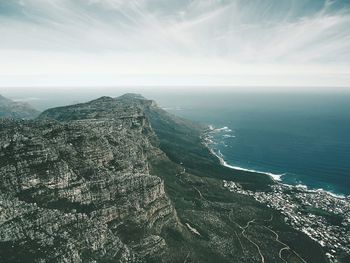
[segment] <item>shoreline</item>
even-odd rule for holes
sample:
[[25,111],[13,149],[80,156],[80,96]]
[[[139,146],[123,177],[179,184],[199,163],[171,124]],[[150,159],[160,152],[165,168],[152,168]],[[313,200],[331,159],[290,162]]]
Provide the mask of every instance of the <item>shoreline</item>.
[[223,157],[220,151],[218,155],[212,148],[211,150],[209,146],[207,146],[212,154],[218,158],[220,162],[220,164],[228,168],[235,170],[245,171],[248,172],[255,173],[263,175],[268,176],[274,181],[276,182],[280,182],[282,181],[281,177],[286,174],[275,174],[267,172],[257,171],[258,170],[249,169],[231,165],[226,162]]
[[295,185],[291,184],[283,183],[281,177],[286,174],[274,174],[269,172],[265,172],[249,169],[228,164],[224,159],[224,158],[219,149],[219,153],[217,153],[208,145],[214,143],[208,136],[209,133],[220,131],[230,131],[232,130],[225,126],[226,127],[216,129],[213,125],[209,125],[208,130],[204,131],[203,143],[213,156],[219,159],[221,165],[230,169],[240,171],[244,171],[263,175],[268,176],[271,180],[277,184],[290,187],[299,188],[309,192],[322,192],[327,194],[335,198],[344,199],[350,199],[350,195],[348,195],[341,193],[334,193],[330,191],[325,190],[321,188],[316,189],[310,188],[306,185],[302,184]]

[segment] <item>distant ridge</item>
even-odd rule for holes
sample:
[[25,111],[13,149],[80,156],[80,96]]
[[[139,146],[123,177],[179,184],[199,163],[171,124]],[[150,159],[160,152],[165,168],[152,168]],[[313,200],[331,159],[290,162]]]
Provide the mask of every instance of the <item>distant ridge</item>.
[[123,95],[122,95],[116,98],[119,99],[133,99],[142,100],[146,100],[146,98],[140,94],[134,93],[127,93]]
[[38,111],[28,104],[27,103],[19,102],[14,101],[4,97],[4,96],[0,95],[0,118],[24,119],[32,119],[38,116],[39,115],[39,111]]

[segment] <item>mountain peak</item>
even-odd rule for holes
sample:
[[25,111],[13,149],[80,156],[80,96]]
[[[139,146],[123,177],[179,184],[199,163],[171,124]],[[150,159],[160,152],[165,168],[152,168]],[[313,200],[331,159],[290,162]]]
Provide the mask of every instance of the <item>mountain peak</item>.
[[101,97],[100,97],[94,100],[90,101],[90,103],[93,102],[110,102],[114,100],[115,99],[109,96],[103,96]]
[[136,100],[134,99],[139,100],[145,100],[147,99],[140,94],[136,93],[127,93],[123,95],[118,97],[117,99],[127,99]]

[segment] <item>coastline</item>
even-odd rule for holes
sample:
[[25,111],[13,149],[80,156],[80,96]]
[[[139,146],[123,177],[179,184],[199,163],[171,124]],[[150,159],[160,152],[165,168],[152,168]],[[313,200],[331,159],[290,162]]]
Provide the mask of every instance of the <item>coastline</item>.
[[276,183],[282,185],[282,186],[293,187],[297,189],[302,189],[306,191],[315,193],[316,192],[322,192],[327,194],[335,198],[344,199],[350,199],[350,195],[348,196],[342,193],[334,193],[330,191],[325,190],[321,188],[317,189],[309,188],[307,185],[301,184],[296,185],[283,183],[281,177],[286,174],[273,174],[273,173],[254,170],[228,164],[225,160],[223,156],[220,151],[220,149],[218,153],[213,150],[210,146],[210,144],[214,144],[214,142],[209,134],[212,133],[224,131],[229,131],[229,132],[233,131],[226,126],[221,128],[216,128],[215,129],[213,125],[209,125],[207,130],[204,131],[203,136],[203,143],[208,150],[209,150],[211,154],[217,158],[222,166],[224,166],[233,170],[244,171],[248,172],[255,173],[267,176],[271,179]]
[[[346,238],[350,223],[350,196],[341,195],[330,192],[323,189],[310,189],[305,185],[295,185],[283,183],[281,179],[281,175],[276,175],[269,173],[239,167],[228,164],[219,150],[215,151],[211,146],[215,143],[210,133],[217,131],[213,127],[209,127],[204,133],[202,137],[203,143],[210,153],[218,159],[221,165],[233,170],[237,170],[260,174],[266,176],[272,179],[274,183],[271,187],[271,191],[255,191],[243,189],[241,185],[231,181],[223,180],[223,186],[231,192],[250,196],[260,203],[281,213],[286,223],[294,229],[303,233],[316,242],[322,247],[329,262],[342,262],[342,258],[350,253],[349,241]],[[225,127],[221,129],[229,129]]]
[[208,146],[209,149],[212,154],[218,158],[221,164],[222,165],[228,168],[235,170],[245,171],[248,172],[260,174],[267,176],[269,176],[272,180],[276,182],[280,182],[282,181],[281,178],[284,174],[275,174],[267,172],[265,172],[249,169],[231,165],[226,162],[223,157],[220,151],[217,153],[212,149]]
[[[220,149],[218,153],[213,150],[209,145],[214,143],[212,139],[209,135],[211,133],[224,131],[231,132],[233,131],[226,126],[219,128],[215,129],[213,125],[209,125],[207,130],[204,131],[203,142],[203,143],[208,150],[209,150],[212,155],[219,159],[221,165],[234,170],[244,171],[263,175],[267,176],[275,182],[280,182],[282,181],[281,177],[285,174],[275,174],[268,172],[259,171],[231,165],[226,162],[223,155],[221,154]],[[236,136],[230,135],[230,137],[234,137]]]

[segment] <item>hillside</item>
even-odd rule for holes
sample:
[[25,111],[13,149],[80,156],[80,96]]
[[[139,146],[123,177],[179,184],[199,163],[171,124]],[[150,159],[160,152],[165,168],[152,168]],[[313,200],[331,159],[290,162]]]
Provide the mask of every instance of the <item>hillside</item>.
[[0,95],[0,118],[4,118],[23,119],[32,119],[38,116],[39,112],[29,105],[30,104],[19,102],[13,101]]
[[[273,183],[270,178],[258,174],[236,171],[221,166],[219,162],[202,143],[201,136],[203,128],[198,125],[171,115],[159,108],[155,102],[134,94],[127,94],[118,98],[103,97],[90,102],[47,110],[41,114],[37,120],[31,121],[2,120],[0,134],[0,210],[0,261],[13,262],[321,262],[327,262],[320,246],[305,235],[286,225],[280,213],[257,202],[251,197],[230,192],[223,187],[223,179],[235,181],[247,189],[257,189],[268,191]],[[279,240],[290,246],[281,259],[279,252],[284,247]],[[279,239],[272,232],[278,233]]]

